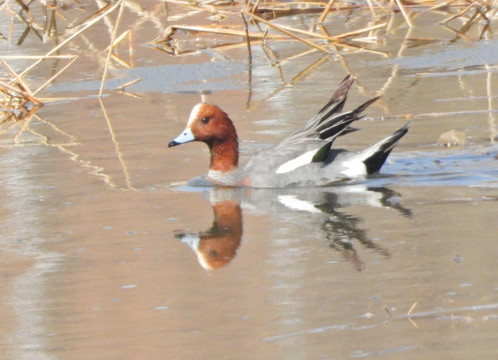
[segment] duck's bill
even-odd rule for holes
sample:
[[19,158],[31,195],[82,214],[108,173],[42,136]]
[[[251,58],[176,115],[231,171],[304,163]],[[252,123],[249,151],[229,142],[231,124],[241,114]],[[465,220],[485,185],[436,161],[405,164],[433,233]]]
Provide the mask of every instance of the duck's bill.
[[195,137],[192,132],[190,128],[186,128],[182,133],[168,144],[168,147],[171,147],[185,143],[190,142],[195,140]]

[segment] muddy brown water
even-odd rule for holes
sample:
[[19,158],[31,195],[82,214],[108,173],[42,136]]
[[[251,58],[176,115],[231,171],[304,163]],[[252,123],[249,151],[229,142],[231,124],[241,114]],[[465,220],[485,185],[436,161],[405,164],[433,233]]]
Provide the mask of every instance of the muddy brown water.
[[[200,90],[208,91],[207,100],[221,105],[236,122],[244,160],[263,147],[285,137],[321,107],[346,72],[341,61],[333,54],[291,86],[283,86],[277,69],[269,66],[260,46],[254,46],[250,82],[246,51],[243,47],[226,52],[225,57],[211,50],[176,58],[146,46],[170,22],[154,2],[142,2],[152,21],[125,10],[125,24],[134,27],[134,68],[127,70],[113,64],[102,104],[96,98],[108,39],[105,24],[96,24],[67,51],[79,55],[78,66],[64,74],[40,96],[59,100],[47,102],[12,146],[18,127],[1,134],[0,163],[0,314],[0,359],[334,359],[357,358],[394,359],[495,359],[497,355],[498,288],[497,263],[498,168],[496,134],[498,40],[492,38],[473,42],[444,42],[408,49],[396,56],[407,29],[401,25],[384,46],[394,54],[389,59],[368,53],[345,54],[346,63],[359,80],[348,98],[350,108],[381,92],[382,99],[358,125],[362,130],[341,139],[338,146],[359,150],[392,132],[414,115],[409,134],[399,144],[380,176],[353,184],[322,189],[277,190],[217,189],[187,185],[188,180],[205,173],[209,161],[206,147],[199,143],[168,149],[166,144],[183,129],[191,107],[200,100]],[[51,47],[30,36],[22,47],[1,43],[2,53],[40,55]],[[465,132],[469,144],[463,148],[443,148],[436,145],[439,134],[452,128]],[[282,65],[286,82],[323,55],[312,53]],[[421,37],[432,31],[452,39],[427,16],[418,18],[414,32]],[[141,96],[132,97],[112,89],[137,77],[143,79],[126,90]],[[274,45],[283,53],[304,50],[297,44]],[[43,71],[61,68],[62,64],[54,62]],[[17,62],[20,69],[30,62]]]

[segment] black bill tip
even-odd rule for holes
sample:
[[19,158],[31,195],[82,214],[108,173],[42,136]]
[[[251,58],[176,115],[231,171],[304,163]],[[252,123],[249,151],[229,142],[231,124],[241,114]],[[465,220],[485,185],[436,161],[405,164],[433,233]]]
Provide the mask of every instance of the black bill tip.
[[178,142],[177,142],[175,140],[171,141],[168,145],[168,147],[171,147],[176,146],[182,144]]

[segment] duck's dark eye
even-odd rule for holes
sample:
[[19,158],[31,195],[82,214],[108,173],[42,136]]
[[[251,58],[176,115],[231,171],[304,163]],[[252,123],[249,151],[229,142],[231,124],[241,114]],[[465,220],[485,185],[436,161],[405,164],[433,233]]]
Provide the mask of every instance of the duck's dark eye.
[[209,122],[210,118],[209,117],[205,117],[201,119],[202,123],[207,124]]

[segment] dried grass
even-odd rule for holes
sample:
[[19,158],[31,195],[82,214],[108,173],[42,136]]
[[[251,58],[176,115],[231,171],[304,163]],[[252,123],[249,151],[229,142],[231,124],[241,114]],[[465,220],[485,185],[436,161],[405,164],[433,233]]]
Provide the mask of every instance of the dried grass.
[[[115,10],[116,7],[125,0],[122,0],[116,3],[107,5],[91,16],[88,20],[84,22],[69,36],[45,54],[40,56],[2,56],[0,63],[11,74],[11,79],[7,82],[0,82],[0,93],[4,94],[1,100],[2,108],[0,120],[0,133],[9,128],[13,122],[23,120],[32,116],[37,110],[43,106],[42,102],[36,98],[36,95],[49,85],[64,72],[77,60],[77,56],[73,55],[53,55],[74,39],[79,36],[87,29]],[[20,10],[15,15],[26,23],[26,29],[17,43],[19,46],[23,42],[27,33],[33,31],[38,37],[49,36],[56,30],[56,23],[55,16],[60,14],[57,6],[46,5],[42,5],[45,14],[50,13],[49,20],[42,26],[37,22],[28,5],[21,1],[15,2],[20,6]],[[50,59],[69,59],[69,62],[55,74],[51,76],[41,85],[35,91],[31,91],[27,83],[27,76],[42,63]],[[32,60],[37,60],[18,74],[11,68],[7,61],[26,60]],[[5,2],[1,5],[0,10],[7,11],[12,14],[14,11],[10,6],[9,2]],[[43,29],[43,35],[40,35],[40,29]],[[111,48],[117,45],[113,42]]]
[[[215,36],[222,35],[232,36],[236,39],[229,45],[262,39],[297,41],[325,53],[337,52],[337,46],[350,50],[367,51],[373,51],[367,47],[353,44],[350,42],[365,43],[375,41],[378,32],[382,30],[384,35],[392,25],[392,19],[397,13],[401,13],[405,22],[410,29],[414,26],[413,19],[421,13],[428,11],[442,11],[452,14],[441,23],[446,27],[448,22],[458,18],[468,19],[468,25],[455,30],[463,39],[471,26],[481,21],[489,22],[489,18],[496,15],[496,4],[484,1],[452,0],[444,2],[429,0],[412,1],[392,0],[377,1],[373,0],[368,0],[364,3],[357,3],[353,5],[334,0],[330,0],[326,3],[314,1],[296,1],[288,2],[268,1],[243,4],[237,2],[227,7],[226,2],[214,1],[197,1],[165,0],[169,4],[182,5],[199,10],[223,15],[223,18],[235,19],[235,14],[241,14],[250,21],[253,31],[241,21],[239,25],[228,27],[219,23],[219,17],[213,24],[192,26],[177,24],[169,26],[161,37],[153,42],[165,51],[175,55],[188,54],[201,49],[203,46],[188,50],[183,49],[180,40],[176,40],[175,36],[180,31],[187,34],[185,42],[191,41],[193,36],[200,34]],[[323,24],[328,14],[360,9],[369,7],[372,17],[369,25],[362,28],[341,34],[329,35]],[[318,15],[313,31],[304,30],[298,27],[282,25],[278,20],[283,17],[296,14],[314,14]],[[361,34],[369,34],[368,38],[360,38]],[[261,25],[266,26],[266,30],[261,30]],[[387,53],[376,50],[380,54],[384,55]],[[487,27],[483,32],[490,31]]]
[[[132,61],[128,63],[120,58],[114,51],[121,41],[127,38],[131,55],[132,45],[131,36],[128,31],[116,37],[117,24],[126,0],[122,0],[108,4],[77,25],[69,24],[59,11],[61,6],[68,5],[67,1],[60,5],[57,1],[42,5],[46,20],[42,27],[30,10],[30,2],[28,6],[21,0],[17,0],[16,3],[5,1],[0,6],[0,12],[7,12],[9,16],[15,15],[26,24],[26,28],[16,45],[22,45],[28,33],[32,32],[41,40],[52,35],[57,32],[57,23],[56,18],[62,18],[66,23],[65,32],[68,36],[42,56],[0,56],[0,67],[7,75],[4,81],[0,81],[0,135],[14,131],[9,142],[2,141],[1,147],[24,146],[33,142],[21,142],[23,133],[31,133],[31,138],[38,139],[41,144],[58,147],[62,152],[69,154],[72,160],[76,161],[82,166],[89,169],[94,174],[102,178],[109,187],[117,188],[116,184],[103,168],[93,165],[90,161],[82,160],[80,155],[67,147],[77,144],[76,138],[60,129],[55,125],[42,119],[36,113],[43,105],[42,100],[36,96],[41,92],[63,73],[69,69],[78,58],[75,54],[60,55],[64,47],[76,38],[84,38],[83,32],[109,15],[120,5],[120,11],[108,49],[102,83],[104,83],[109,61],[111,57],[119,63],[124,63],[131,67]],[[32,81],[29,76],[32,71],[39,68],[42,63],[54,59],[67,61],[56,73],[48,76],[46,80],[33,91],[28,83]],[[32,119],[48,125],[59,134],[71,140],[67,143],[52,143],[48,137],[34,130],[30,125]],[[123,160],[109,119],[102,103],[102,107],[125,177],[126,188],[133,189],[126,165]],[[14,71],[8,62],[25,61],[35,61],[20,72]],[[16,4],[21,8],[17,12],[11,7]],[[61,100],[61,99],[42,99],[46,102]],[[11,42],[11,31],[6,39]],[[79,6],[76,0],[73,5]]]
[[[192,49],[183,49],[176,37],[180,31],[190,43],[194,35],[203,34],[215,37],[234,38],[221,44],[204,46],[225,50],[245,46],[251,59],[251,46],[262,45],[268,55],[271,43],[285,41],[296,41],[323,54],[338,53],[343,50],[352,51],[366,51],[382,56],[390,56],[388,52],[368,47],[374,44],[392,28],[392,18],[400,12],[408,27],[412,27],[414,18],[427,11],[443,11],[449,14],[440,24],[462,39],[470,40],[468,32],[471,27],[484,23],[480,37],[491,30],[488,25],[497,12],[497,4],[493,1],[448,0],[444,2],[433,0],[367,0],[363,3],[350,4],[339,0],[319,1],[297,1],[287,2],[271,1],[237,2],[222,0],[164,0],[165,6],[169,4],[211,14],[213,24],[201,25],[191,25],[177,24],[169,26],[160,37],[153,42],[158,48],[174,55],[188,54],[202,49],[203,44]],[[23,57],[1,56],[3,67],[8,69],[12,79],[0,84],[0,91],[3,95],[2,106],[7,110],[0,123],[12,118],[13,114],[21,114],[22,119],[42,103],[34,97],[71,66],[78,58],[74,55],[60,55],[61,50],[77,37],[82,37],[85,30],[104,19],[110,27],[111,37],[105,60],[99,96],[102,96],[108,68],[111,60],[126,68],[133,68],[133,45],[131,32],[127,30],[118,35],[117,30],[125,6],[149,19],[150,15],[145,13],[132,0],[120,0],[107,4],[76,24],[69,23],[61,10],[81,7],[78,1],[42,3],[43,19],[39,19],[31,11],[32,3],[5,1],[0,5],[0,11],[23,21],[27,25],[23,34],[16,43],[21,45],[30,31],[42,40],[58,31],[58,19],[65,22],[62,27],[69,36],[42,56]],[[371,21],[367,26],[343,33],[331,35],[324,26],[327,17],[333,14],[365,8],[371,12]],[[69,60],[63,68],[49,78],[33,92],[29,90],[26,77],[43,62],[56,58]],[[315,27],[308,29],[282,24],[279,19],[296,14],[316,14]],[[36,60],[21,72],[15,73],[6,62],[31,59]],[[443,39],[419,38],[407,38],[407,46],[422,46]],[[127,39],[130,58],[126,61],[116,51],[117,47]],[[283,59],[272,58],[270,63],[274,65],[291,60],[291,56]],[[109,15],[119,8],[119,13],[114,24],[109,20]],[[223,21],[229,18],[234,25],[223,25]],[[457,18],[462,25],[455,28]],[[10,32],[6,39],[13,37]]]
[[[78,57],[63,51],[77,38],[89,44],[89,52],[96,54],[104,69],[98,97],[102,96],[108,71],[111,61],[125,68],[133,68],[133,41],[130,29],[118,34],[119,23],[125,8],[139,15],[140,20],[134,26],[139,26],[145,21],[150,21],[161,34],[153,43],[158,49],[175,56],[190,54],[209,47],[221,51],[246,47],[250,65],[252,61],[251,47],[261,45],[271,67],[276,67],[281,77],[282,86],[270,96],[295,83],[326,61],[328,54],[334,53],[341,62],[347,72],[351,72],[342,53],[366,52],[385,57],[391,55],[378,44],[396,27],[404,26],[409,28],[405,39],[398,52],[400,56],[406,48],[449,40],[438,38],[417,38],[410,35],[417,17],[427,12],[437,12],[446,14],[440,25],[455,35],[453,41],[460,39],[467,41],[478,40],[491,33],[490,21],[497,16],[497,1],[477,0],[366,0],[360,3],[349,3],[338,0],[281,2],[277,1],[179,0],[163,0],[166,12],[169,4],[209,15],[212,23],[195,25],[173,24],[163,30],[161,22],[152,14],[145,11],[133,0],[118,0],[107,4],[77,23],[73,23],[64,16],[63,10],[68,7],[83,9],[77,0],[41,3],[43,16],[38,16],[29,8],[40,3],[18,0],[0,2],[0,15],[7,15],[11,20],[10,32],[2,38],[12,43],[12,26],[14,17],[25,23],[25,29],[16,44],[22,46],[28,34],[32,33],[42,41],[63,30],[63,34],[57,36],[63,40],[43,55],[37,56],[0,56],[0,68],[8,76],[0,81],[0,135],[18,124],[20,129],[13,138],[12,145],[16,145],[22,133],[30,130],[29,123],[32,117],[42,121],[35,113],[46,103],[57,99],[39,99],[39,94],[65,72],[72,68]],[[331,35],[326,23],[333,16],[364,9],[371,15],[369,23],[354,30]],[[111,34],[105,54],[100,49],[95,49],[83,32],[103,20]],[[288,80],[284,79],[280,65],[314,52],[323,54],[313,63]],[[66,63],[55,74],[47,75],[40,85],[32,85],[30,74],[42,64],[55,59]],[[272,48],[283,42],[301,43],[304,48],[293,54],[281,57]],[[289,21],[289,16],[305,14],[313,24],[305,29],[298,23]],[[215,44],[199,43],[185,47],[185,43],[192,44],[194,37],[211,37],[219,41]],[[15,62],[32,60],[32,64],[20,71],[14,71],[10,64]],[[136,79],[115,89],[125,94],[136,97],[141,95],[128,92],[126,88],[141,79]],[[126,188],[133,189],[125,162],[119,154],[126,181]],[[118,155],[120,150],[102,101],[101,103]],[[395,65],[391,75],[380,92],[385,92],[397,75],[398,69]],[[125,59],[118,54],[118,48],[127,45],[129,59]],[[106,178],[108,184],[115,186],[110,178],[95,167],[95,171]],[[479,29],[479,39],[472,38],[470,29]],[[72,154],[75,159],[79,156],[61,145],[61,150]],[[404,24],[395,24],[395,17],[402,17]],[[115,21],[111,20],[110,15],[119,8]],[[358,81],[360,91],[367,93]]]
[[[317,1],[293,1],[289,2],[271,1],[237,2],[225,0],[163,0],[166,8],[168,4],[210,14],[213,23],[204,25],[191,25],[177,24],[171,25],[153,43],[160,49],[174,55],[190,54],[207,47],[215,48],[221,51],[246,46],[251,63],[251,46],[262,45],[271,65],[276,66],[299,56],[306,51],[280,59],[272,53],[271,44],[286,41],[298,42],[311,49],[327,54],[333,53],[363,51],[386,57],[391,55],[374,45],[392,29],[394,16],[400,12],[409,29],[414,26],[413,20],[425,12],[431,11],[444,12],[449,15],[440,23],[458,38],[470,41],[469,31],[472,27],[481,26],[480,38],[491,32],[489,21],[497,15],[497,1],[448,0],[443,2],[435,0],[367,0],[363,3],[347,3],[339,0]],[[62,27],[68,36],[44,55],[38,56],[1,56],[3,67],[7,69],[12,79],[0,83],[3,110],[0,125],[17,117],[20,121],[43,105],[35,96],[48,86],[78,59],[75,55],[59,55],[63,48],[77,37],[84,37],[83,32],[103,19],[109,27],[111,35],[106,57],[102,61],[104,68],[99,96],[102,96],[110,60],[126,68],[133,68],[133,45],[131,31],[127,30],[118,35],[117,30],[125,6],[140,15],[144,20],[151,20],[159,29],[162,25],[131,0],[119,0],[105,5],[76,24],[69,22],[61,11],[70,8],[80,8],[80,3],[76,1],[42,3],[43,19],[37,18],[30,8],[33,4],[19,1],[5,1],[0,4],[0,13],[6,13],[12,20],[15,16],[26,24],[25,31],[17,41],[18,46],[22,44],[28,33],[32,32],[41,39],[48,38]],[[331,35],[324,25],[328,16],[357,9],[368,9],[371,14],[371,21],[367,26],[343,33]],[[66,65],[49,78],[34,91],[30,91],[26,80],[28,75],[42,63],[50,59],[68,59]],[[282,24],[279,19],[297,14],[316,14],[315,25],[310,29]],[[184,49],[177,35],[181,32],[186,42],[192,42],[192,37],[201,34],[225,40],[215,45],[209,43],[197,45],[190,49]],[[446,39],[428,38],[415,38],[408,36],[401,50],[406,47],[422,46]],[[5,61],[36,60],[19,73],[15,73]],[[122,58],[115,49],[127,39],[129,60]],[[119,13],[114,23],[109,19],[109,15],[119,8]],[[230,19],[232,25],[223,25],[224,19]],[[63,26],[58,26],[57,20],[64,22]],[[11,32],[6,38],[11,41]],[[123,91],[124,86],[116,90]]]

